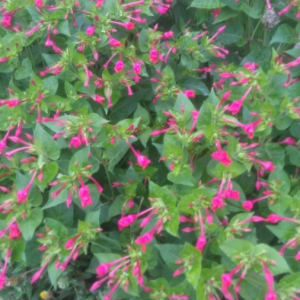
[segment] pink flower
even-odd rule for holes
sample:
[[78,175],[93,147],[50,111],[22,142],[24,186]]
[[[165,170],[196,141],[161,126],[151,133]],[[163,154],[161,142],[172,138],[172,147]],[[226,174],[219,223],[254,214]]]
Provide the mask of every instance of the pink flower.
[[248,63],[245,63],[243,67],[253,72],[255,71],[258,66],[258,64],[252,62],[252,63],[250,62],[246,62]]
[[75,147],[73,148],[77,148],[81,146],[82,144],[81,138],[77,136],[73,137],[72,137],[70,142],[70,146]]
[[97,267],[96,272],[99,278],[100,277],[101,277],[105,275],[109,272],[110,266],[111,265],[107,263],[103,263],[101,264]]
[[33,283],[39,279],[40,279],[40,278],[42,275],[49,262],[49,260],[46,260],[45,264],[34,274],[31,280],[31,283]]
[[195,98],[196,96],[195,91],[190,89],[191,90],[185,90],[183,93],[186,97],[191,98]]
[[93,203],[93,201],[90,195],[89,187],[85,185],[83,185],[79,190],[79,196],[81,200],[81,204],[83,208],[84,208],[89,205],[92,205]]
[[183,273],[185,269],[184,265],[183,267],[180,268],[175,270],[173,273],[173,277],[177,277]]
[[86,30],[86,34],[90,36],[94,35],[96,28],[96,26],[89,26]]
[[277,300],[278,298],[277,294],[273,291],[268,291],[266,295],[265,296],[265,300]]
[[227,273],[225,273],[221,275],[222,285],[222,290],[225,295],[228,291],[228,289],[232,284],[232,275]]
[[165,39],[169,39],[173,37],[174,37],[174,32],[172,31],[168,31],[166,32],[161,36]]
[[217,17],[218,17],[221,12],[221,8],[216,9],[212,10],[212,12],[215,20]]
[[159,53],[157,50],[158,49],[152,48],[149,53],[149,59],[153,64],[157,64],[158,63]]
[[203,252],[203,250],[205,246],[207,243],[205,236],[200,236],[197,241],[196,246],[196,247],[199,251]]
[[236,201],[240,200],[240,195],[239,191],[235,190],[227,190],[225,196],[227,198],[236,200]]
[[5,57],[0,58],[0,63],[4,63],[4,62],[8,61],[9,57],[9,56]]
[[168,7],[162,6],[157,8],[156,7],[156,11],[160,14],[166,14],[169,9]]
[[146,251],[146,244],[151,242],[152,241],[154,236],[153,232],[148,232],[143,235],[139,237],[135,240],[136,244],[138,244],[142,246],[142,250],[143,252]]
[[13,222],[10,227],[9,238],[9,239],[13,240],[15,239],[19,239],[21,236],[21,232],[20,230],[17,222]]
[[222,201],[224,200],[219,196],[217,196],[212,199],[211,207],[212,211],[216,211],[216,210],[221,208],[226,204]]
[[219,161],[224,165],[228,167],[232,162],[232,161],[229,157],[227,152],[222,150],[221,145],[218,139],[216,139],[215,144],[218,150],[218,151],[215,152],[211,154],[211,157],[214,159]]
[[74,247],[75,243],[77,240],[81,235],[81,233],[78,234],[74,237],[68,240],[66,243],[64,248],[68,250],[72,249]]
[[247,211],[251,211],[253,209],[253,205],[252,201],[245,201],[244,203],[243,201],[242,207]]
[[145,169],[150,163],[151,162],[146,156],[142,155],[138,152],[137,151],[136,158],[137,156],[137,161],[138,165],[139,165],[143,168],[141,169]]
[[124,68],[124,64],[122,60],[120,60],[116,62],[114,69],[116,73],[118,73],[122,72]]
[[27,189],[22,189],[24,190],[19,190],[17,193],[17,199],[18,203],[25,203],[27,199],[28,195],[28,193]]
[[259,125],[262,121],[262,119],[258,119],[260,120],[255,121],[252,123],[245,125],[241,125],[241,127],[245,133],[249,136],[250,139],[253,139],[255,130]]
[[243,105],[243,101],[239,100],[232,102],[230,106],[226,109],[232,113],[232,115],[234,115],[238,114]]
[[298,251],[295,257],[295,258],[297,261],[300,260],[300,251]]
[[5,287],[6,281],[6,274],[3,272],[1,272],[0,275],[0,290],[1,290]]
[[279,144],[294,145],[294,146],[298,144],[297,143],[292,137],[288,137],[286,138],[282,141],[277,143]]
[[3,14],[3,19],[2,17],[1,25],[5,28],[10,28],[12,24],[12,22],[13,16],[11,14],[7,13],[5,14]]
[[267,222],[269,222],[275,224],[282,220],[283,219],[279,216],[275,214],[271,214],[264,220]]
[[211,156],[213,159],[220,161],[223,165],[228,166],[232,163],[232,161],[229,157],[227,152],[222,150],[219,150],[219,151],[212,153]]
[[135,28],[135,24],[131,22],[126,22],[128,23],[124,23],[124,28],[128,30],[134,30]]
[[266,282],[268,286],[268,290],[266,295],[265,296],[265,300],[277,300],[277,295],[274,290],[274,281],[273,274],[272,274],[264,261],[261,261],[261,262],[263,269],[265,277]]
[[139,151],[135,150],[129,142],[127,141],[128,144],[134,155],[136,156],[138,165],[139,165],[144,169],[150,164],[151,160],[149,160],[146,156],[142,155]]
[[96,3],[96,7],[100,7],[104,4],[104,0],[97,0]]
[[105,98],[104,97],[97,94],[95,94],[95,96],[94,101],[100,104],[102,104],[105,100]]
[[276,166],[275,167],[271,161],[260,161],[256,160],[256,162],[258,162],[265,170],[269,172],[273,172],[275,170]]
[[110,38],[109,41],[109,45],[112,47],[121,47],[122,45],[122,44],[119,40],[112,38]]
[[36,0],[34,1],[35,5],[35,6],[40,7],[40,8],[44,6],[43,0]]
[[134,63],[133,65],[133,69],[136,75],[139,75],[141,72],[141,64],[137,63]]
[[123,230],[124,228],[128,227],[133,223],[136,221],[137,217],[137,215],[131,215],[133,214],[129,215],[123,217],[119,219],[118,224],[119,231]]

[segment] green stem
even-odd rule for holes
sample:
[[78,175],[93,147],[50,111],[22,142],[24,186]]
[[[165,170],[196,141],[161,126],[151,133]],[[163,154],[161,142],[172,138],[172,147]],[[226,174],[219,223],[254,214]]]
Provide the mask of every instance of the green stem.
[[261,20],[259,20],[250,38],[250,41],[252,41],[256,32],[258,29],[261,22]]
[[29,48],[29,46],[27,46],[26,49],[27,53],[32,65],[34,71],[36,74],[36,70],[32,54]]
[[108,171],[106,163],[102,163],[102,164],[104,167],[105,171],[109,184],[111,193],[114,199],[115,196],[114,193],[112,186],[111,177],[110,179],[109,171]]

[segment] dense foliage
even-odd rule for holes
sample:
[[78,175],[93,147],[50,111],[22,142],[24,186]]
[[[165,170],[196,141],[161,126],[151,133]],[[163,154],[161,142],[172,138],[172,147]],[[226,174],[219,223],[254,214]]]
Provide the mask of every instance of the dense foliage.
[[280,0],[78,0],[2,0],[0,4],[0,202],[0,299],[67,299],[220,300],[300,300],[300,190],[299,186],[300,148],[300,22],[300,1]]

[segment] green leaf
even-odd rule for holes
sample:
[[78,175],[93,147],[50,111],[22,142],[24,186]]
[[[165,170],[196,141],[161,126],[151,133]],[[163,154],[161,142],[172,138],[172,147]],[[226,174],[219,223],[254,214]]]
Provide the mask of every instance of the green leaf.
[[169,180],[174,183],[189,186],[193,186],[195,185],[195,181],[192,175],[192,171],[190,167],[188,165],[184,165],[179,171],[180,172],[172,172],[168,173],[167,177],[168,179]]
[[185,274],[188,281],[196,290],[196,286],[197,287],[201,273],[202,267],[202,253],[197,249],[189,243],[185,243],[183,250],[180,253],[181,258],[185,261],[188,261],[188,265],[185,269]]
[[299,273],[295,273],[287,275],[281,279],[277,285],[277,287],[279,290],[283,290],[288,289],[286,290],[293,288],[298,288],[300,285],[300,273],[298,272]]
[[281,24],[277,29],[271,40],[270,44],[278,43],[282,43],[291,44],[295,42],[296,42],[295,35],[295,31],[292,27],[287,24]]
[[73,175],[73,173],[77,170],[82,168],[88,165],[89,158],[90,148],[91,147],[87,146],[82,149],[76,152],[72,157],[69,163],[69,166],[68,171],[69,175]]
[[191,7],[207,9],[213,9],[220,8],[226,6],[219,0],[195,0],[191,3]]
[[176,266],[175,263],[175,261],[181,258],[180,254],[183,249],[183,245],[169,244],[159,244],[155,245],[166,264],[172,267]]
[[273,274],[276,275],[284,273],[288,273],[291,272],[290,268],[284,258],[273,248],[265,244],[259,244],[255,246],[254,252],[257,256],[258,255],[262,254],[267,259],[274,260],[276,263],[276,265],[270,265],[270,269]]
[[32,239],[33,236],[37,227],[39,226],[42,221],[43,216],[43,212],[41,208],[33,208],[30,213],[30,214],[27,215],[25,219],[20,219],[19,222],[20,228],[23,236],[25,240],[29,240]]
[[49,197],[47,202],[43,207],[43,209],[48,209],[52,207],[56,206],[63,203],[66,203],[66,201],[68,197],[68,191],[67,189],[63,189],[61,193],[55,198],[52,198],[52,193],[60,189],[62,187],[60,186],[52,186],[49,193]]
[[224,31],[218,36],[218,40],[222,43],[226,45],[228,45],[236,43],[241,39],[244,33],[244,31],[243,24],[237,21],[233,21],[231,22],[226,24],[226,27]]
[[182,106],[184,108],[184,112],[187,114],[189,114],[195,109],[194,106],[190,100],[181,92],[180,92],[175,102],[174,106],[174,110],[181,114],[182,110]]
[[51,135],[46,132],[40,124],[37,124],[34,133],[35,143],[35,147],[38,154],[42,156],[45,156],[53,160],[57,160],[59,158],[60,154],[60,150],[56,142],[52,139]]
[[229,19],[237,16],[238,14],[238,12],[227,7],[223,8],[225,9],[222,9],[220,13],[213,23],[214,24],[215,24],[225,21]]
[[112,173],[114,173],[114,168],[118,162],[122,159],[128,150],[129,148],[128,144],[123,140],[117,140],[117,142],[114,148],[110,149],[108,149],[106,153],[107,153],[108,159],[109,157],[108,170]]
[[49,95],[55,95],[57,91],[58,87],[58,81],[56,77],[54,76],[50,76],[43,80],[44,85],[45,89],[49,92]]
[[150,119],[148,111],[139,104],[138,104],[137,108],[134,114],[134,118],[140,118],[143,124],[148,125],[150,123]]
[[22,62],[22,66],[18,69],[16,71],[14,75],[14,76],[16,80],[20,80],[31,76],[32,69],[32,65],[30,60],[29,58],[25,58]]
[[157,185],[151,181],[149,183],[149,196],[152,198],[162,199],[161,200],[166,206],[167,207],[174,207],[176,204],[176,198],[171,191],[167,186],[162,187],[158,185]]
[[54,178],[58,171],[58,164],[55,162],[48,162],[50,163],[46,163],[43,169],[43,176],[41,181],[37,180],[36,181],[37,186],[43,191],[48,185],[50,181]]
[[177,209],[175,209],[171,208],[169,212],[170,212],[169,214],[170,220],[167,221],[164,227],[167,232],[174,236],[178,237],[179,221],[179,213]]
[[288,194],[290,190],[291,186],[290,180],[287,174],[282,169],[278,168],[277,168],[269,175],[268,181],[270,182],[274,182],[277,184],[277,188],[279,189],[282,194]]
[[288,145],[285,149],[289,157],[290,162],[294,165],[298,167],[300,167],[300,150],[297,148],[293,146]]
[[98,209],[98,210],[90,212],[87,213],[85,220],[86,222],[91,224],[94,227],[99,227],[100,225],[100,217],[101,209]]
[[221,250],[230,258],[234,261],[236,260],[236,256],[241,254],[242,253],[244,255],[249,255],[253,252],[254,248],[253,244],[246,240],[236,239],[231,239],[226,241],[220,245]]
[[49,278],[51,283],[55,290],[57,289],[57,280],[63,272],[61,269],[55,267],[55,261],[54,261],[50,263],[47,268]]

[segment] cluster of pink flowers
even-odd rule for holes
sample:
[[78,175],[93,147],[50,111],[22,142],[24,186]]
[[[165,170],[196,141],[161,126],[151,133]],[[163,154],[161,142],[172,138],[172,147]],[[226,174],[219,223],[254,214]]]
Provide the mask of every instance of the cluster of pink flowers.
[[[287,249],[296,249],[295,260],[300,261],[300,232],[299,209],[292,204],[281,214],[274,213],[290,187],[272,175],[285,171],[278,161],[295,158],[289,152],[299,153],[299,144],[292,129],[279,138],[276,131],[281,131],[276,122],[285,117],[291,122],[300,118],[299,98],[294,97],[285,105],[285,99],[268,103],[266,92],[274,74],[283,76],[282,91],[297,87],[299,76],[293,76],[293,72],[300,64],[300,57],[287,61],[275,51],[270,63],[273,69],[268,73],[256,62],[246,62],[235,68],[224,60],[234,53],[222,40],[230,26],[218,24],[212,33],[209,25],[222,14],[222,8],[212,9],[207,23],[197,31],[189,27],[195,20],[187,20],[185,30],[180,34],[177,27],[164,26],[161,17],[178,18],[178,7],[174,0],[115,0],[117,14],[108,14],[110,0],[91,0],[91,9],[82,1],[55,1],[51,5],[45,0],[33,0],[29,15],[34,11],[36,22],[19,22],[18,14],[25,10],[21,5],[9,11],[10,1],[1,2],[1,25],[4,31],[22,37],[23,41],[1,47],[0,67],[15,66],[17,60],[24,59],[20,68],[5,72],[13,76],[6,93],[0,100],[3,134],[0,143],[0,179],[7,179],[0,188],[5,197],[1,200],[0,211],[6,218],[4,228],[0,230],[0,242],[3,241],[4,262],[0,272],[0,291],[7,285],[8,268],[18,242],[26,240],[23,223],[30,219],[30,211],[48,209],[49,206],[63,203],[69,213],[76,204],[86,218],[71,237],[59,237],[54,228],[46,226],[36,234],[43,257],[39,268],[32,276],[31,283],[36,283],[53,263],[58,270],[65,271],[84,253],[95,250],[89,244],[100,237],[100,222],[112,221],[118,228],[113,236],[128,239],[127,252],[115,260],[102,260],[96,271],[97,277],[90,287],[92,292],[107,284],[109,291],[102,299],[111,300],[119,287],[129,293],[132,279],[142,291],[165,300],[189,300],[189,295],[166,289],[155,290],[152,280],[147,281],[146,262],[155,242],[171,235],[178,238],[178,233],[193,234],[191,259],[184,256],[184,251],[179,253],[180,258],[174,261],[173,278],[186,274],[186,279],[201,295],[202,283],[205,296],[210,300],[221,300],[220,294],[227,300],[239,299],[242,283],[251,268],[261,271],[266,281],[266,300],[280,300],[272,269],[277,263],[268,258],[266,253],[241,254],[230,258],[235,265],[233,269],[205,282],[205,275],[196,285],[190,274],[196,255],[202,259],[210,249],[210,243],[218,233],[219,240],[211,246],[216,257],[225,237],[240,237],[254,231],[253,226],[258,223],[279,226],[281,222],[288,222],[297,227],[294,236],[279,239],[280,245],[279,254],[283,256]],[[202,99],[208,95],[197,86],[185,83],[185,75],[189,79],[212,78],[214,82],[209,83],[213,90],[207,100]],[[41,65],[34,65],[37,60],[30,51],[41,39],[45,53],[41,53]],[[299,0],[291,2],[277,13],[281,16],[297,8],[296,18],[300,18]],[[245,196],[238,184],[244,179],[240,174],[253,180],[253,189]],[[93,213],[104,205],[109,205],[107,220]],[[111,181],[112,171],[118,165],[129,165],[130,172],[115,171],[115,181]],[[248,217],[231,221],[231,213],[240,212]],[[295,177],[286,179],[297,183],[299,165],[298,160],[294,166]],[[43,217],[34,229],[49,221],[48,214],[41,212]],[[165,187],[151,188],[161,177],[165,179]],[[150,93],[139,94],[139,88],[147,84]],[[23,78],[27,61],[32,75]],[[150,26],[148,18],[153,15],[159,18]],[[273,10],[271,0],[266,0],[266,10]],[[23,173],[27,173],[26,182],[17,182]],[[61,19],[54,20],[49,16],[57,12]],[[77,15],[82,15],[84,21],[79,27]],[[299,289],[294,292],[293,300],[298,299]],[[255,209],[265,206],[260,216]],[[280,112],[273,118],[273,110]],[[265,145],[272,142],[272,150]],[[101,194],[101,207],[97,202]],[[73,223],[80,223],[76,216]],[[25,50],[29,57],[25,62]]]

